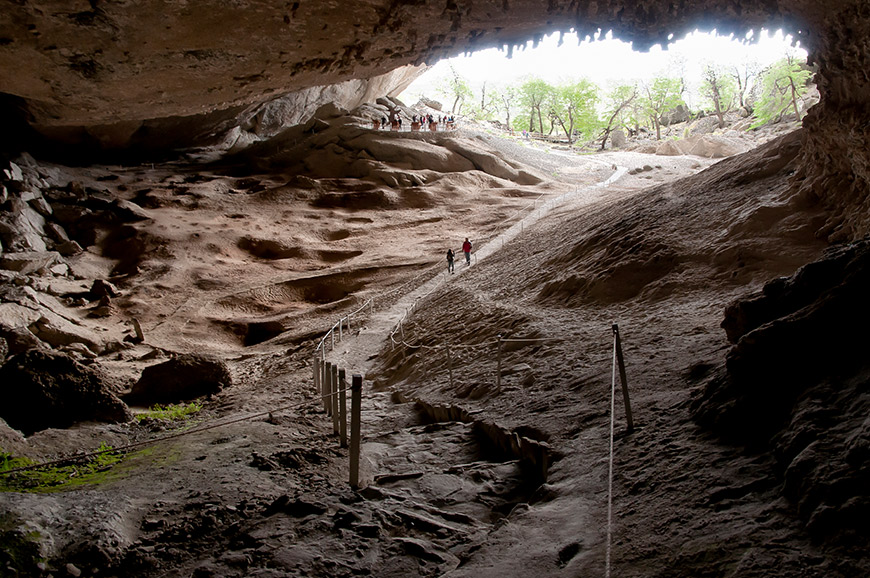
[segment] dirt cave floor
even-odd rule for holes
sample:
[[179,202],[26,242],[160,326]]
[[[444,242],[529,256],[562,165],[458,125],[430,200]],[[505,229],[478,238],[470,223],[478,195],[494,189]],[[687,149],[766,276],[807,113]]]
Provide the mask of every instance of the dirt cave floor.
[[[540,185],[505,190],[470,181],[416,191],[425,202],[399,203],[371,194],[352,209],[312,203],[310,188],[289,185],[286,175],[232,173],[217,166],[95,167],[77,170],[81,179],[145,206],[152,218],[138,229],[144,244],[112,316],[99,320],[103,332],[123,339],[133,316],[141,322],[147,341],[95,364],[127,388],[143,368],[171,352],[208,351],[224,356],[233,374],[233,386],[206,400],[192,427],[233,422],[153,444],[115,466],[116,476],[100,484],[52,493],[4,493],[0,498],[3,515],[46,537],[52,575],[197,577],[218,576],[603,576],[608,558],[614,576],[859,576],[870,572],[867,561],[810,539],[792,504],[782,496],[771,457],[722,443],[692,421],[688,405],[706,373],[722,363],[729,344],[720,325],[726,305],[821,255],[825,245],[812,235],[813,209],[797,214],[789,206],[783,173],[751,170],[769,158],[756,151],[724,160],[617,153],[577,156],[492,138],[488,145],[551,177]],[[318,341],[335,322],[371,296],[377,306],[348,329],[325,356],[351,373],[364,373],[361,490],[348,485],[348,460],[312,386],[312,361]],[[37,458],[165,435],[164,426],[82,424],[67,431],[49,430],[27,438],[29,452]],[[612,547],[606,550],[613,322],[620,327],[636,429],[627,433],[619,398],[614,454]],[[548,448],[547,479],[480,433],[488,427],[517,433]],[[514,238],[499,238],[526,206],[578,190]],[[479,258],[448,276],[442,254],[469,236]],[[93,278],[110,276],[120,260],[85,252],[75,267]],[[388,336],[408,304],[415,307],[393,342]],[[438,419],[434,408],[452,408],[467,420]],[[536,341],[505,343],[498,377],[498,336]],[[621,167],[632,169],[608,187],[596,187]],[[350,180],[329,185],[352,191]]]

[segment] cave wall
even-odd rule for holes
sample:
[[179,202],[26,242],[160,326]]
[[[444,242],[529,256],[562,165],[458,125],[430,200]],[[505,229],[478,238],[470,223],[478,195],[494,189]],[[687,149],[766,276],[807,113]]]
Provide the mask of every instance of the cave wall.
[[802,202],[822,200],[832,212],[828,222],[818,234],[833,242],[849,241],[865,237],[870,233],[870,72],[870,3],[864,1],[847,4],[838,10],[826,11],[815,33],[809,60],[819,68],[815,79],[821,96],[820,105],[812,108],[804,121],[805,133],[802,168],[794,178],[794,184],[800,194],[797,198]]

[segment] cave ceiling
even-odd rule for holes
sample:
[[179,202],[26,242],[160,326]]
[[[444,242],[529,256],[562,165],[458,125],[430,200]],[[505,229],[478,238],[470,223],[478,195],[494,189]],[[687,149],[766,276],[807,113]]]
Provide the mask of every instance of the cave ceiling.
[[168,0],[115,1],[87,0],[3,0],[0,12],[0,92],[13,96],[36,126],[94,126],[162,118],[201,115],[260,102],[296,90],[332,84],[354,78],[373,78],[402,66],[429,63],[467,51],[491,47],[511,48],[554,31],[576,30],[582,36],[606,29],[642,49],[697,28],[741,33],[753,28],[783,26],[811,45],[811,33],[841,2],[780,2],[768,0],[691,1],[497,0],[368,0],[346,1]]

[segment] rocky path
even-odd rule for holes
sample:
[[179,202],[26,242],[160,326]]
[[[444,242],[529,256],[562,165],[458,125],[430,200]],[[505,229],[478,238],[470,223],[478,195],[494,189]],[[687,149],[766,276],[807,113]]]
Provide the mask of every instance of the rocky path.
[[[413,290],[402,295],[385,308],[384,303],[390,303],[391,294],[375,298],[375,307],[372,313],[355,333],[347,334],[332,348],[331,340],[325,339],[323,343],[326,349],[325,360],[346,369],[348,373],[365,375],[370,368],[373,357],[389,339],[397,325],[412,311],[416,303],[430,294],[438,287],[455,278],[446,272],[446,263],[443,268],[431,278]],[[574,202],[575,208],[594,202],[604,193],[607,187],[615,182],[629,170],[625,167],[616,167],[613,173],[605,180],[595,185],[580,188],[548,200],[537,201],[531,205],[530,210],[522,219],[501,233],[488,239],[474,241],[480,245],[472,254],[472,267],[479,265],[488,257],[519,236],[525,229],[530,227],[552,210],[568,202]],[[461,276],[469,267],[464,261],[461,252],[457,251],[456,276]],[[400,340],[400,336],[396,334],[395,339]]]

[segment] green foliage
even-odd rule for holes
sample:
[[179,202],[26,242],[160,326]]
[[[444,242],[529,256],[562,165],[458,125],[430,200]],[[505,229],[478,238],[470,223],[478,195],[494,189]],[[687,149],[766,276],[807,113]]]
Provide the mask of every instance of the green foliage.
[[709,65],[705,67],[703,79],[701,87],[701,94],[704,99],[704,103],[719,117],[720,129],[724,123],[723,115],[727,112],[730,111],[734,104],[737,97],[737,81],[735,77],[726,73],[720,68]]
[[787,57],[775,63],[762,73],[761,82],[761,93],[755,107],[755,114],[758,120],[753,126],[753,128],[772,122],[777,122],[788,112],[793,111],[799,120],[801,119],[798,102],[806,92],[808,79],[812,76],[812,72],[804,68],[798,61],[791,57]]
[[529,78],[522,83],[519,88],[519,103],[526,111],[524,116],[529,119],[529,132],[545,132],[545,123],[542,109],[554,88],[545,81],[539,78]]
[[453,99],[453,104],[451,110],[452,114],[457,114],[461,111],[462,105],[466,100],[470,100],[473,96],[473,92],[467,79],[463,77],[451,66],[451,76],[443,81],[435,90],[441,95]]
[[[123,456],[112,451],[112,447],[103,442],[98,449],[99,454],[74,464],[32,469],[8,474],[0,474],[0,492],[52,492],[86,484],[98,483],[114,478],[108,474],[114,465],[122,461]],[[36,464],[33,460],[13,456],[0,451],[0,473]]]
[[661,116],[665,113],[683,103],[682,96],[683,84],[681,78],[657,77],[650,83],[644,86],[643,95],[640,101],[641,110],[655,128],[657,140],[661,138],[660,127]]
[[172,404],[163,406],[159,404],[154,405],[148,411],[140,413],[135,416],[137,421],[141,421],[150,419],[161,420],[175,420],[186,419],[200,411],[202,408],[202,404],[193,402],[188,404]]
[[575,141],[576,133],[588,138],[601,127],[597,112],[597,105],[599,101],[599,87],[588,79],[582,79],[573,83],[552,87],[548,94],[547,101],[549,105],[548,117],[560,126],[571,144]]
[[602,132],[600,149],[604,150],[606,142],[612,131],[619,127],[627,127],[638,123],[635,111],[637,107],[632,105],[636,104],[638,92],[636,85],[620,85],[611,89],[604,98],[603,118],[600,122]]

